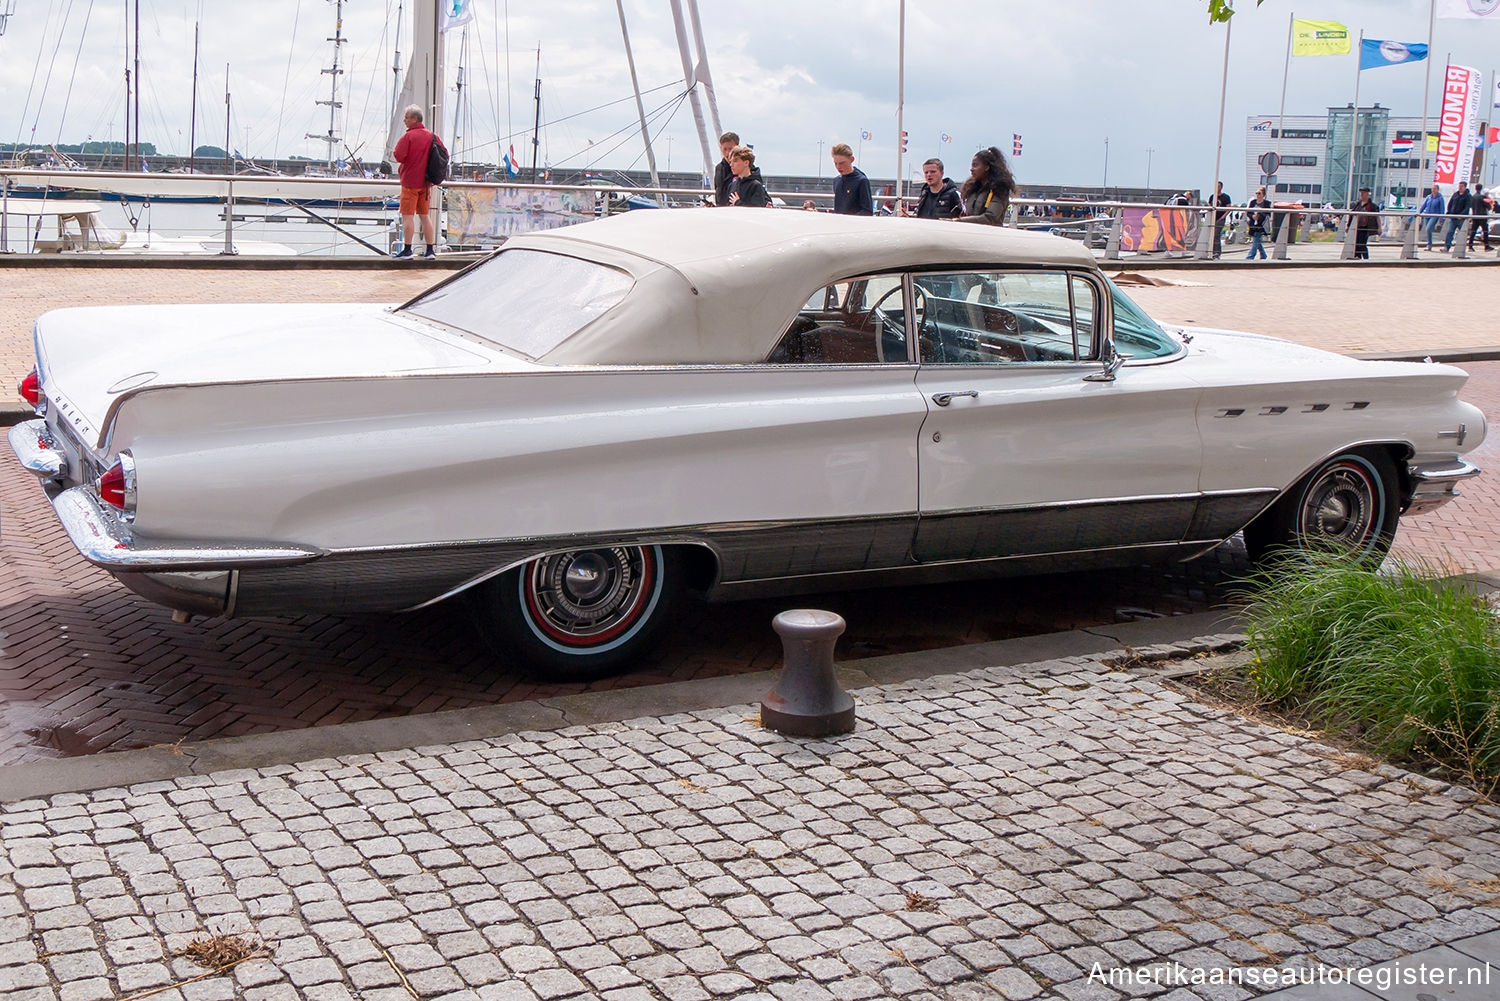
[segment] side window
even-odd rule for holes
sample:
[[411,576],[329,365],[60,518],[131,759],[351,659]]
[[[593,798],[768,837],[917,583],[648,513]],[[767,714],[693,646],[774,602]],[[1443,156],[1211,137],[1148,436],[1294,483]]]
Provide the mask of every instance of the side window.
[[765,360],[771,364],[903,364],[908,361],[905,297],[901,275],[873,275],[836,283],[814,291]]
[[974,271],[913,275],[914,311],[920,359],[924,364],[957,365],[1006,365],[1045,362],[1069,362],[1092,356],[1095,320],[1099,312],[1091,284],[1062,272],[1022,271]]
[[1144,359],[1169,357],[1182,351],[1182,347],[1117,287],[1111,281],[1110,286],[1114,319],[1114,344],[1117,351],[1128,359]]

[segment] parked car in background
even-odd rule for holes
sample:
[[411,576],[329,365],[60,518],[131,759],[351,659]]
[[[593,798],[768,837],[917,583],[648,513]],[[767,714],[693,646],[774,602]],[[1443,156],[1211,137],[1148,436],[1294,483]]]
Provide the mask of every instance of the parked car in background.
[[687,591],[714,598],[1195,558],[1243,530],[1251,552],[1332,543],[1359,555],[1384,552],[1399,521],[1448,500],[1477,469],[1460,458],[1486,435],[1482,412],[1458,399],[1466,374],[1446,365],[1358,361],[1248,333],[1162,328],[1129,300],[1075,241],[1001,228],[812,213],[687,210],[637,213],[514,238],[493,255],[403,305],[244,305],[99,307],[48,312],[35,325],[37,368],[20,389],[39,414],[10,432],[11,447],[41,483],[78,551],[135,591],[188,617],[403,611],[461,596],[505,660],[557,677],[583,677],[635,663]]

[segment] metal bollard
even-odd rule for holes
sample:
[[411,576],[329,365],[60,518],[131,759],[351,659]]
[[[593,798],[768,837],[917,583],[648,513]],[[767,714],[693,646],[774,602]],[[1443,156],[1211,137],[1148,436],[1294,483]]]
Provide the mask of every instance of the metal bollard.
[[1460,218],[1454,234],[1455,242],[1452,257],[1456,259],[1467,259],[1467,252],[1466,231],[1469,225],[1466,219]]
[[796,736],[819,737],[848,733],[855,729],[855,705],[851,696],[841,688],[834,673],[833,658],[836,640],[847,627],[841,616],[827,611],[811,609],[796,609],[781,612],[773,619],[773,629],[783,638],[784,666],[776,685],[764,697],[761,704],[761,724],[770,730]]
[[1195,250],[1192,256],[1197,259],[1210,259],[1212,255],[1212,232],[1209,227],[1215,224],[1214,215],[1211,211],[1205,218],[1200,212],[1200,225]]
[[1275,214],[1278,210],[1273,209],[1273,220],[1279,221],[1279,225],[1273,222],[1276,233],[1272,255],[1273,260],[1288,260],[1288,246],[1293,216],[1291,212],[1284,212],[1279,216]]
[[1420,217],[1414,212],[1406,221],[1406,228],[1403,235],[1403,241],[1400,259],[1405,260],[1413,260],[1417,258],[1416,248],[1418,231],[1420,227]]
[[1357,220],[1351,215],[1342,217],[1343,222],[1342,243],[1340,259],[1345,260],[1354,260],[1355,248],[1355,242],[1357,235]]

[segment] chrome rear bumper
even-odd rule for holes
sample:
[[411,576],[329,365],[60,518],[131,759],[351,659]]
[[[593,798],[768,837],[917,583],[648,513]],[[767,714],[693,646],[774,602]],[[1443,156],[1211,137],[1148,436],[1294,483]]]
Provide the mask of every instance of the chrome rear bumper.
[[24,468],[44,479],[59,479],[67,467],[67,456],[61,445],[57,442],[43,419],[32,419],[17,424],[8,431],[8,442]]
[[1408,471],[1412,488],[1411,500],[1404,514],[1408,516],[1427,512],[1441,506],[1459,495],[1458,482],[1480,475],[1481,469],[1465,460],[1455,458],[1436,462],[1408,464]]

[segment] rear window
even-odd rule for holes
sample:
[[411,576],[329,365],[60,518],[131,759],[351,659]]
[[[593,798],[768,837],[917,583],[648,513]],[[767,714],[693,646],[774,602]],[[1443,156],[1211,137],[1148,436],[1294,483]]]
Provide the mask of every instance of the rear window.
[[533,359],[542,357],[588,323],[618,304],[634,283],[627,273],[601,264],[547,252],[519,249],[504,252],[405,306],[404,311],[462,330]]

